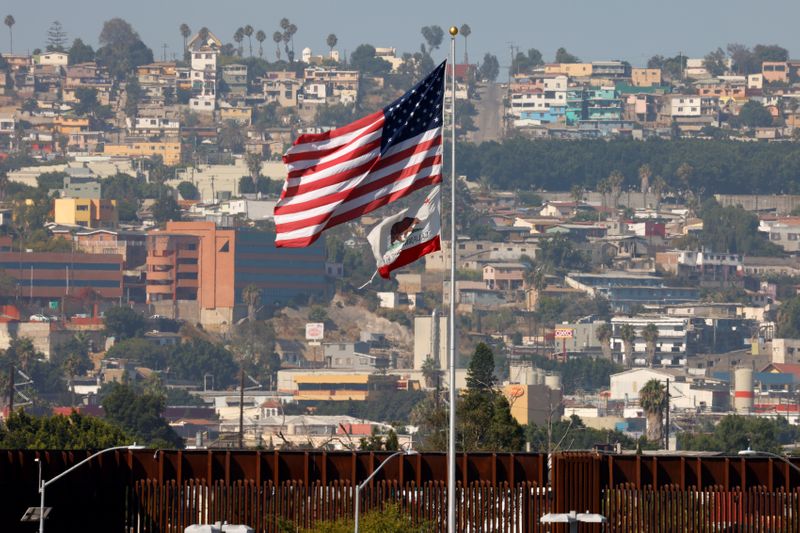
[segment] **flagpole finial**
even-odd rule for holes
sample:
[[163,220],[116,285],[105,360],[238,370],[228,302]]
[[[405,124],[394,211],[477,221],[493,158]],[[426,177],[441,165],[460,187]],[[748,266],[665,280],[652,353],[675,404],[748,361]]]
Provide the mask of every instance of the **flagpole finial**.
[[449,28],[449,32],[452,37],[454,37],[457,35],[459,31],[457,27],[456,26],[452,26]]

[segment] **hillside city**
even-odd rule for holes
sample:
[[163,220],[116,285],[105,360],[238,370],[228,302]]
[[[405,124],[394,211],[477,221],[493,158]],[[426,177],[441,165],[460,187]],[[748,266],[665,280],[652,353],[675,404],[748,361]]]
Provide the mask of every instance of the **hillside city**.
[[[365,235],[386,215],[381,210],[329,230],[307,248],[276,248],[273,213],[288,174],[281,157],[300,135],[324,132],[374,112],[398,98],[446,58],[449,38],[440,26],[421,27],[419,50],[404,53],[388,43],[363,44],[348,53],[339,49],[337,35],[305,35],[287,18],[263,30],[246,24],[231,35],[175,23],[183,48],[178,54],[147,47],[131,24],[120,18],[107,19],[98,35],[77,35],[54,20],[34,51],[17,49],[14,15],[7,15],[0,64],[0,353],[0,448],[100,448],[132,440],[157,448],[292,450],[446,450],[448,306],[456,310],[458,449],[465,451],[519,452],[684,450],[733,453],[746,449],[789,451],[800,439],[800,64],[779,44],[724,44],[702,57],[656,55],[639,66],[615,59],[584,61],[560,47],[554,57],[512,45],[506,58],[470,49],[470,26],[460,26],[457,64],[447,67],[457,84],[446,85],[445,104],[455,106],[457,246],[443,238],[442,250],[368,285],[376,264]],[[455,303],[449,301],[451,253],[456,255]]]

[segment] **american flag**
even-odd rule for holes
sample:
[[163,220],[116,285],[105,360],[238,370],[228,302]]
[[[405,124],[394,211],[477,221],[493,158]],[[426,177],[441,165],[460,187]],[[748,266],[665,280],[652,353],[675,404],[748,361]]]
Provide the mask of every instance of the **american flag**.
[[396,101],[379,111],[340,128],[323,133],[300,135],[283,159],[289,170],[281,197],[274,209],[277,247],[305,247],[314,242],[324,230],[359,217],[424,187],[440,182],[442,177],[442,118],[445,66],[444,61],[429,75]]

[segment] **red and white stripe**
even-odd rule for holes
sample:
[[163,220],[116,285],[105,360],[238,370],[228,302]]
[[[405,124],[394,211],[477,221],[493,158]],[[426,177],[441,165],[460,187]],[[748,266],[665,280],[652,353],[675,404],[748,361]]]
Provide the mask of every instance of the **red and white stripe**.
[[430,129],[415,137],[393,145],[381,156],[380,151],[384,121],[383,111],[368,116],[346,126],[325,133],[300,136],[283,158],[289,170],[282,195],[275,208],[276,247],[304,247],[313,243],[323,230],[359,217],[428,185],[440,182],[442,177],[442,136],[440,127]]

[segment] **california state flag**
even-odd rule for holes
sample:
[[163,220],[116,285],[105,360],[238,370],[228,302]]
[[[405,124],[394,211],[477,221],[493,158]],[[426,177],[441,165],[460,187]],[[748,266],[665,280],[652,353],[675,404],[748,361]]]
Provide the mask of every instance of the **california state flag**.
[[377,271],[380,276],[388,279],[390,272],[413,262],[426,255],[440,250],[441,214],[441,201],[440,186],[436,185],[420,204],[411,206],[384,220],[372,229],[367,238],[377,262]]

